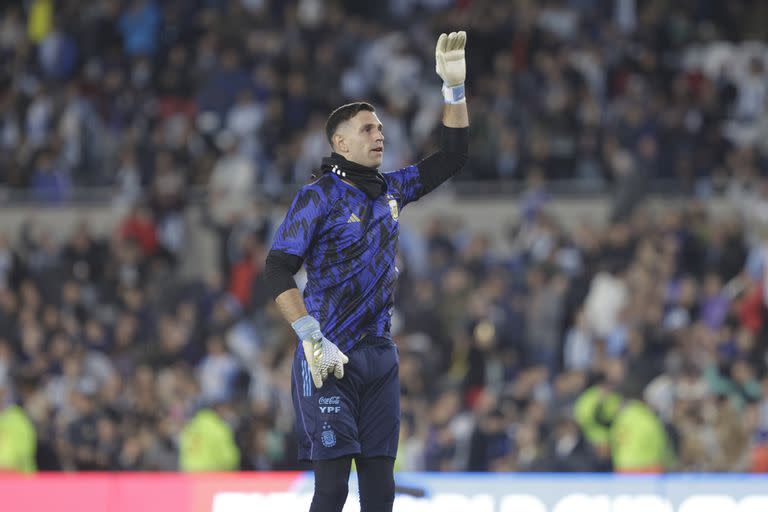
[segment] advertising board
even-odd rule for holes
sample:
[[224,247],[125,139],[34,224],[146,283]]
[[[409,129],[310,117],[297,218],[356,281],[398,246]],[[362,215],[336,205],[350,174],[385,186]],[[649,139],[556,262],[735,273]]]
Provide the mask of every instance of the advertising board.
[[[396,498],[394,512],[584,512],[595,512],[768,512],[768,475],[685,475],[639,476],[541,474],[492,474],[402,473],[397,475],[398,484],[405,488],[420,489],[427,493],[423,498],[401,493]],[[0,510],[32,512],[136,512],[168,512],[251,512],[255,511],[304,512],[308,511],[313,485],[312,473],[292,472],[242,473],[186,475],[177,473],[116,473],[76,474],[46,473],[30,476],[0,474]],[[359,512],[354,474],[350,486],[350,497],[343,512]]]

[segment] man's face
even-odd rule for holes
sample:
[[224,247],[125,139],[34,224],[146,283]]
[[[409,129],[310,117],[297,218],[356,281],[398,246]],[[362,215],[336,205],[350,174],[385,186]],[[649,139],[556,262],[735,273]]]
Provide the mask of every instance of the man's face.
[[381,164],[383,156],[384,138],[381,122],[373,111],[361,111],[350,119],[340,124],[334,136],[335,151],[349,160],[365,166],[378,168]]

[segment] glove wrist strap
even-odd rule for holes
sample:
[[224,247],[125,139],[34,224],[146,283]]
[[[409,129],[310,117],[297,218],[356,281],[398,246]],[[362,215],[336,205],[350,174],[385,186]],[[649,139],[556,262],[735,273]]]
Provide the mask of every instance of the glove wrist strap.
[[442,89],[444,100],[446,104],[460,104],[466,102],[465,93],[465,88],[464,83],[459,84],[454,86],[449,86],[444,83]]
[[291,325],[300,341],[314,341],[322,336],[319,322],[315,318],[310,315],[306,315],[291,323]]

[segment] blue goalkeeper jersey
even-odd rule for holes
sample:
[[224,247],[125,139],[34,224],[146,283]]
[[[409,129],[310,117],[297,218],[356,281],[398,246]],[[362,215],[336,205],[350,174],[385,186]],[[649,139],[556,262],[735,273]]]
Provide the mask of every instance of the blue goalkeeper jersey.
[[399,228],[398,219],[400,212],[406,204],[419,198],[423,190],[417,165],[413,165],[384,175],[386,190],[375,199],[370,199],[364,192],[345,182],[334,173],[323,174],[320,178],[300,189],[275,236],[272,249],[297,256],[303,259],[308,279],[304,292],[304,299],[308,312],[319,321],[323,334],[343,351],[348,351],[368,334],[389,338],[394,292],[398,271],[395,264],[398,247]]

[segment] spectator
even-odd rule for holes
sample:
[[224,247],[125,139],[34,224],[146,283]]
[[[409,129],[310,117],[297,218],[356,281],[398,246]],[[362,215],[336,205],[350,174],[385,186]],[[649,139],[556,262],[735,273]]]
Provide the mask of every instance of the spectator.
[[254,162],[239,150],[240,144],[232,133],[226,133],[219,136],[220,144],[224,153],[218,160],[212,172],[209,184],[209,197],[212,220],[219,226],[231,225],[237,219],[245,216],[252,201],[256,174]]
[[603,419],[603,411],[598,411],[598,416],[609,425],[611,442],[610,447],[614,470],[621,473],[659,473],[663,472],[672,465],[672,453],[665,429],[657,417],[643,402],[625,400],[612,417],[609,412]]
[[8,472],[31,473],[36,471],[35,455],[36,449],[36,435],[35,428],[23,408],[12,403],[8,382],[0,382],[0,472]]
[[234,440],[234,434],[231,427],[226,423],[223,416],[229,407],[223,404],[219,404],[210,408],[200,409],[181,432],[179,468],[183,471],[191,472],[198,471],[232,471],[239,468],[240,454]]
[[0,233],[0,289],[17,289],[25,273],[25,266],[17,251],[11,246],[7,237],[4,233]]
[[574,405],[574,416],[581,429],[584,436],[599,456],[607,456],[610,452],[610,432],[606,425],[599,421],[597,413],[601,410],[607,415],[614,414],[620,405],[620,397],[611,391],[607,382],[598,382],[582,393],[577,399]]
[[53,0],[34,0],[31,4],[29,12],[28,25],[29,39],[37,44],[46,37],[52,28],[55,13]]
[[60,440],[61,446],[60,450],[63,456],[65,467],[77,470],[94,470],[99,469],[99,463],[97,451],[98,445],[98,419],[96,397],[96,382],[92,380],[84,380],[71,391],[67,399],[73,405],[71,421],[65,426],[64,434]]
[[234,380],[239,368],[238,364],[234,357],[227,352],[224,341],[220,336],[214,335],[207,340],[207,354],[200,363],[198,371],[201,385],[201,395],[203,400],[229,400],[232,396]]
[[589,370],[595,355],[594,342],[587,326],[586,314],[580,310],[577,314],[575,324],[568,332],[565,339],[564,352],[564,369],[569,370],[585,371]]
[[553,431],[553,438],[547,444],[546,452],[539,459],[535,469],[550,472],[584,472],[588,470],[592,470],[596,467],[595,456],[576,423],[572,418],[567,416],[558,421]]
[[125,51],[128,55],[137,56],[152,55],[156,50],[157,44],[158,30],[160,23],[160,11],[153,0],[133,0],[128,9],[120,18],[118,26],[123,37]]
[[149,208],[141,204],[137,204],[133,208],[129,215],[123,220],[118,230],[118,235],[125,240],[136,242],[141,250],[144,257],[152,257],[157,253],[159,246],[157,231],[152,214]]
[[554,372],[557,368],[558,362],[558,351],[560,347],[560,328],[562,320],[562,299],[566,284],[561,276],[547,276],[542,268],[532,268],[528,275],[529,294],[530,298],[525,325],[526,325],[526,352],[528,364],[545,366]]
[[54,160],[52,154],[44,150],[38,158],[36,167],[31,179],[31,187],[35,198],[42,203],[58,203],[64,201],[68,196],[70,192],[70,183],[65,173]]

